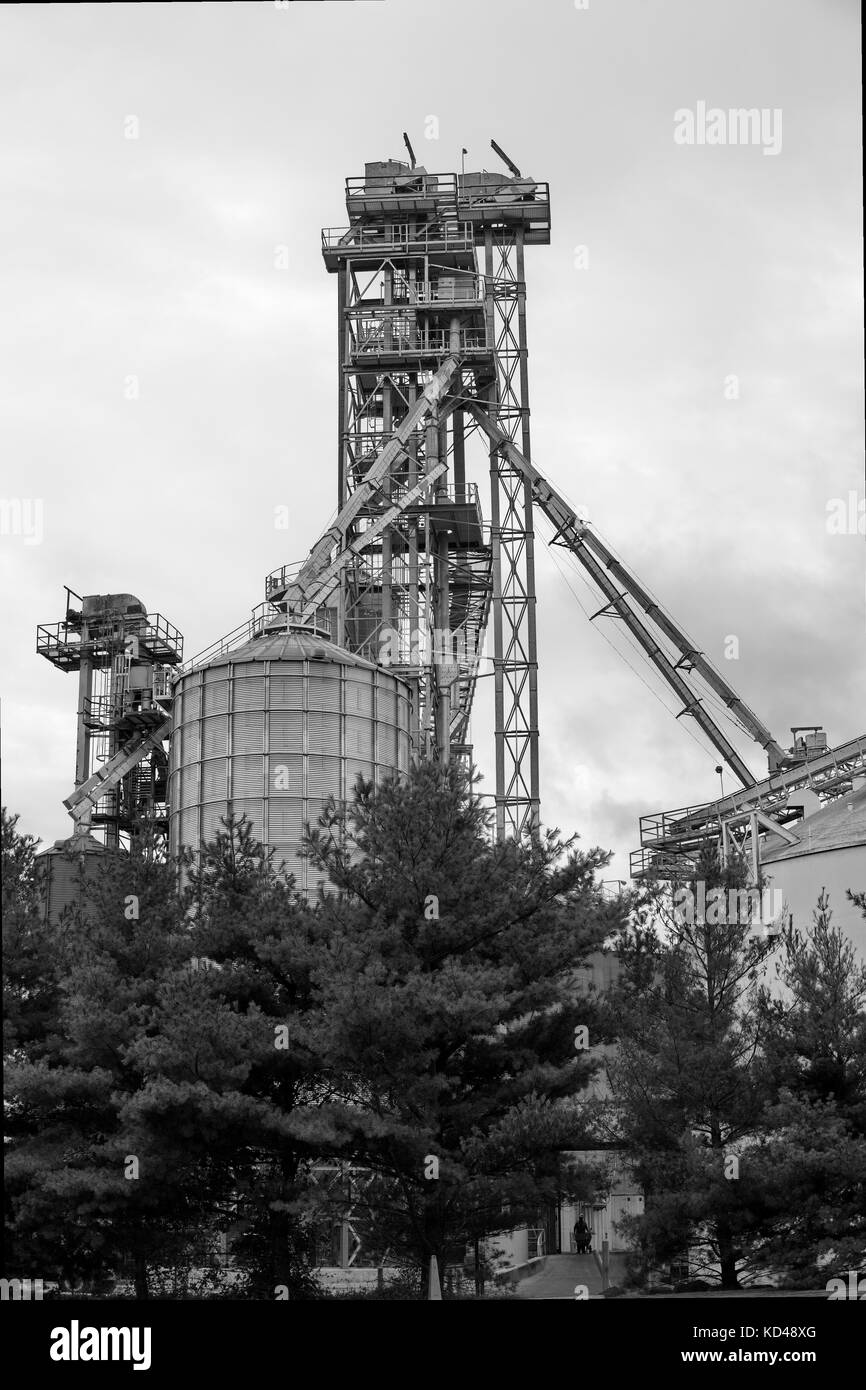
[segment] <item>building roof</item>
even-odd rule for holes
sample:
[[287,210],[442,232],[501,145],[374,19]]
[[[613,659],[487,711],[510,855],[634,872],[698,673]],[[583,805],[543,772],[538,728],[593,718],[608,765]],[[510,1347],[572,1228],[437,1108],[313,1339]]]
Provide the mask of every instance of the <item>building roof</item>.
[[282,623],[275,631],[266,631],[240,646],[215,655],[195,668],[193,675],[199,670],[211,667],[269,661],[318,661],[375,671],[381,669],[373,663],[336,645],[328,639],[313,632],[288,631]]
[[808,854],[866,845],[866,783],[843,795],[797,823],[786,827],[797,839],[797,844],[789,844],[777,835],[770,835],[761,851],[761,862],[765,864],[796,858]]
[[40,850],[36,857],[41,858],[46,855],[65,855],[103,854],[108,852],[108,847],[89,833],[77,833],[67,838],[57,839],[52,845]]

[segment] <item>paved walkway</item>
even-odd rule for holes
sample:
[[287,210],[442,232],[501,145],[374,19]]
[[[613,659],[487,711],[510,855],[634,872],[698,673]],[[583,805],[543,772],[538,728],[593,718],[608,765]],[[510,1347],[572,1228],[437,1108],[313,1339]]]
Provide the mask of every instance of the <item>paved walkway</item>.
[[600,1296],[602,1291],[601,1275],[593,1255],[562,1254],[549,1256],[540,1272],[521,1280],[516,1287],[516,1293],[519,1298],[536,1299],[574,1299],[574,1286],[581,1284],[586,1286],[590,1296]]

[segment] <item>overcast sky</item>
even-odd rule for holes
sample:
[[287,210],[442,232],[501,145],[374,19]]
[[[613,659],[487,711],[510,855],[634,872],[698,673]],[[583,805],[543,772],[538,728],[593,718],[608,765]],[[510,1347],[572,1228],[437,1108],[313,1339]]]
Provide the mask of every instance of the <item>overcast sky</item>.
[[[43,540],[2,535],[4,802],[47,842],[72,830],[61,803],[73,785],[76,681],[35,656],[35,625],[63,617],[65,583],[82,593],[131,591],[182,629],[189,656],[238,624],[261,598],[265,572],[305,555],[332,514],[336,491],[335,281],[320,261],[320,227],[346,223],[342,181],[370,160],[402,156],[405,128],[428,170],[449,170],[499,166],[488,145],[492,135],[530,176],[551,182],[553,242],[526,251],[533,458],[674,613],[784,744],[792,724],[823,722],[833,744],[864,731],[864,536],[827,532],[828,502],[863,498],[859,5],[851,0],[593,0],[446,0],[325,3],[5,6],[0,10],[2,498],[43,500]],[[667,712],[673,701],[642,668],[656,698],[583,615],[544,543],[537,547],[542,818],[618,853],[609,876],[624,876],[640,814],[707,800],[717,794],[716,755]],[[773,144],[677,144],[674,113],[700,104],[776,112]],[[491,680],[481,681],[473,734],[485,790],[492,791]],[[275,507],[291,506],[290,531],[274,529]],[[287,270],[274,267],[278,246],[289,247]],[[764,762],[741,744],[756,774]]]

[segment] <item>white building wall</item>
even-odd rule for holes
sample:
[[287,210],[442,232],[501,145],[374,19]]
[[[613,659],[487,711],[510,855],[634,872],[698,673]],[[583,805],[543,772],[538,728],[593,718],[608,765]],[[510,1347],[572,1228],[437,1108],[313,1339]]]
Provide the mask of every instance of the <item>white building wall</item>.
[[524,1227],[507,1232],[499,1233],[486,1239],[483,1244],[486,1257],[496,1269],[514,1268],[524,1265],[529,1257],[529,1231]]
[[624,1216],[643,1215],[644,1199],[625,1156],[616,1150],[586,1150],[573,1152],[570,1157],[585,1163],[601,1166],[607,1171],[606,1192],[594,1201],[562,1202],[560,1209],[561,1250],[565,1253],[571,1251],[573,1246],[572,1232],[576,1221],[582,1214],[592,1233],[591,1250],[600,1254],[603,1241],[607,1240],[611,1253],[625,1252],[631,1245],[617,1225]]
[[786,912],[792,915],[794,926],[801,929],[810,926],[822,887],[828,890],[833,926],[844,931],[853,943],[862,960],[866,960],[866,922],[861,911],[847,898],[846,889],[857,892],[866,890],[866,844],[819,852],[808,853],[766,864],[762,867],[770,887],[779,889],[785,897]]

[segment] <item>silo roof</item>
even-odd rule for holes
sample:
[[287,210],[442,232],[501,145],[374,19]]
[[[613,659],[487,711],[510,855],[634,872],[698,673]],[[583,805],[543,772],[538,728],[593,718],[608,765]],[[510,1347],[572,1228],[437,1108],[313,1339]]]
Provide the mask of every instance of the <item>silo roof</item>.
[[69,854],[102,854],[107,852],[107,846],[88,833],[83,833],[56,840],[51,846],[39,851],[37,858],[50,853]]
[[312,633],[304,633],[282,629],[255,638],[234,649],[215,655],[195,669],[203,669],[220,665],[263,661],[286,661],[317,660],[374,671],[381,670],[379,666],[357,655],[337,646],[328,639]]
[[786,827],[797,839],[797,844],[788,844],[779,837],[771,835],[766,842],[761,854],[761,861],[765,864],[796,858],[808,854],[866,845],[866,783],[845,794],[797,823]]

